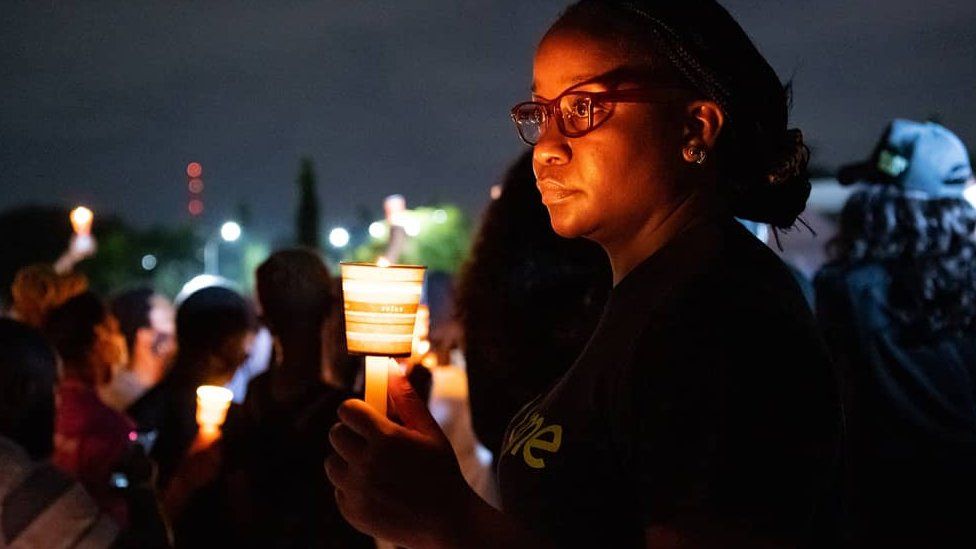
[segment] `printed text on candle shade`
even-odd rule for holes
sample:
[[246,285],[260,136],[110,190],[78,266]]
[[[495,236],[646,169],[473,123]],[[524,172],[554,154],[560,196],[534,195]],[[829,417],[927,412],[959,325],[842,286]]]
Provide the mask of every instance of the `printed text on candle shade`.
[[523,459],[528,466],[535,469],[541,469],[545,467],[545,462],[543,458],[532,452],[536,450],[542,452],[557,453],[561,445],[562,433],[562,427],[558,425],[543,426],[545,418],[534,412],[521,421],[519,425],[512,430],[503,447],[502,452],[509,452],[513,456],[521,450]]

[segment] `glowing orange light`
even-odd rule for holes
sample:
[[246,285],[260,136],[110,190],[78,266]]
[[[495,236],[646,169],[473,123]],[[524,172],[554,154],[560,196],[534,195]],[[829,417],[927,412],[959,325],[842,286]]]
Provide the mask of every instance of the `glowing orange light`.
[[202,174],[202,165],[197,162],[192,162],[187,165],[186,170],[187,175],[191,178],[199,178]]
[[384,357],[396,356],[405,357],[411,354],[417,309],[419,305],[426,268],[421,266],[390,265],[388,260],[385,267],[366,263],[340,263],[344,304],[344,312],[347,349],[353,353],[367,355],[365,392],[366,402],[385,415],[387,394],[387,374],[390,360]]
[[204,184],[202,180],[198,178],[192,178],[188,183],[188,188],[191,193],[196,194],[201,193],[204,189]]
[[190,214],[195,216],[202,214],[204,209],[204,205],[202,201],[197,199],[194,199],[189,202],[188,206],[188,210]]
[[223,387],[205,385],[197,388],[196,392],[197,398],[196,421],[201,431],[213,433],[217,432],[224,423],[233,395],[231,391]]
[[89,209],[83,206],[80,206],[72,210],[69,217],[74,231],[78,236],[85,236],[90,234],[91,227],[93,220],[93,212]]

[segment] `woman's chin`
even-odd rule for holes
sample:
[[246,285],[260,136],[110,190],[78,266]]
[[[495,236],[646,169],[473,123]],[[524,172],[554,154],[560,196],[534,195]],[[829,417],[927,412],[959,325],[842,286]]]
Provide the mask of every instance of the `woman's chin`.
[[584,236],[587,232],[581,223],[574,216],[566,215],[553,208],[549,208],[551,226],[556,234],[564,238],[571,239]]

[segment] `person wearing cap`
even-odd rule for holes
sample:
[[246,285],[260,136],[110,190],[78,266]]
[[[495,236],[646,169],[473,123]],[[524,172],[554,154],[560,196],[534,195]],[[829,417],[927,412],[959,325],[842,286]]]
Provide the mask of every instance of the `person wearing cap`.
[[849,509],[854,533],[862,543],[883,546],[937,546],[939,541],[952,546],[967,538],[972,543],[971,508],[956,503],[976,497],[976,240],[976,211],[963,197],[963,192],[974,176],[965,146],[954,134],[939,124],[898,119],[891,122],[868,160],[841,168],[838,178],[843,185],[859,185],[842,210],[838,234],[826,246],[831,261],[815,276],[817,314],[844,378],[850,454]]
[[829,494],[839,464],[841,412],[833,368],[811,311],[790,272],[776,254],[734,220],[738,216],[784,229],[793,226],[809,195],[808,153],[799,130],[788,128],[788,91],[733,17],[713,0],[653,1],[584,0],[571,6],[545,35],[535,53],[532,98],[510,110],[520,138],[532,147],[532,167],[554,231],[564,238],[585,237],[600,244],[609,259],[613,285],[598,326],[573,365],[514,415],[502,440],[498,469],[503,512],[479,499],[462,479],[452,447],[422,402],[401,375],[390,373],[389,391],[399,422],[389,420],[358,399],[344,402],[329,438],[337,451],[326,461],[326,471],[336,488],[339,508],[354,527],[406,547],[799,547],[825,540],[818,503]]

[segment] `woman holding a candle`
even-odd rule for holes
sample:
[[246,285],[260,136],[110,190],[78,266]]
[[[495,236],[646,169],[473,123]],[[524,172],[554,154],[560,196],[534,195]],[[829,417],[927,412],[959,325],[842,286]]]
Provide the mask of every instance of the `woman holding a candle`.
[[533,167],[555,231],[565,237],[585,237],[602,245],[610,260],[614,285],[601,321],[576,363],[545,392],[526,404],[510,424],[498,463],[503,512],[477,499],[462,480],[450,448],[433,419],[398,375],[390,377],[391,400],[403,425],[392,422],[358,401],[345,402],[330,437],[338,453],[325,464],[345,516],[364,531],[406,546],[783,547],[824,542],[822,503],[833,488],[838,459],[841,413],[830,362],[804,298],[783,262],[732,219],[735,215],[784,229],[793,225],[808,197],[807,152],[799,131],[787,129],[788,92],[738,24],[714,1],[639,2],[583,0],[568,9],[544,37],[535,54],[533,100],[511,110],[522,140],[534,146]]
[[127,416],[110,408],[99,399],[97,389],[109,382],[114,368],[125,363],[127,356],[125,342],[115,319],[101,300],[91,292],[85,292],[70,299],[47,315],[43,330],[60,356],[62,373],[57,392],[53,463],[79,480],[100,506],[120,524],[126,524],[128,511],[124,497],[110,485],[111,476],[123,466],[129,455],[130,437],[136,425]]

